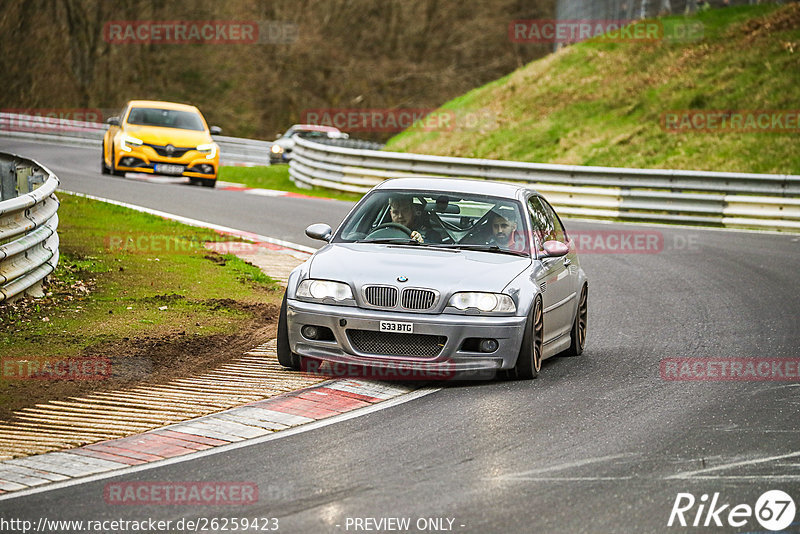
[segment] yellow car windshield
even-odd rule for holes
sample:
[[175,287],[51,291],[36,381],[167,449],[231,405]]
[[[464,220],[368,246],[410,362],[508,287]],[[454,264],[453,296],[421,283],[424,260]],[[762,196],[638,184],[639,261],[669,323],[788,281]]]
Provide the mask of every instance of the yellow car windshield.
[[201,119],[197,114],[185,111],[167,109],[147,108],[133,108],[128,115],[127,123],[136,125],[151,126],[174,128],[198,131],[203,131],[205,128]]

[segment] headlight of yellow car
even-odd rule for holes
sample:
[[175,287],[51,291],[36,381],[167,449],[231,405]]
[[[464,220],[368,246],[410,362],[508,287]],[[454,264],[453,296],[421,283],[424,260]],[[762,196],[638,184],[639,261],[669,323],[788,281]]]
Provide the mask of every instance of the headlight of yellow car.
[[207,144],[198,145],[196,149],[200,152],[206,155],[206,159],[212,159],[216,156],[217,150],[217,145],[214,143],[209,143]]
[[143,141],[139,139],[132,136],[126,134],[122,136],[122,142],[121,149],[127,152],[131,152],[131,147],[137,147],[142,145]]

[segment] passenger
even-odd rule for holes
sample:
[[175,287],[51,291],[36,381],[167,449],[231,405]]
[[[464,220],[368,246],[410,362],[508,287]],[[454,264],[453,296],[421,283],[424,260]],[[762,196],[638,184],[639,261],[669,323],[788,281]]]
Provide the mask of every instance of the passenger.
[[426,224],[423,216],[417,212],[418,207],[415,207],[412,196],[406,195],[392,195],[389,200],[390,211],[392,222],[400,224],[411,230],[411,238],[421,243],[441,243],[443,239],[441,234]]

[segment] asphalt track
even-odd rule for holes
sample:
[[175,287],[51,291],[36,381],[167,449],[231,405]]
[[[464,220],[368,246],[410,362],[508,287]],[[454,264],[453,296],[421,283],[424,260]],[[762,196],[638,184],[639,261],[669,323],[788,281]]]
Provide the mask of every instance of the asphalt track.
[[[0,518],[100,520],[104,519],[279,518],[279,532],[376,532],[375,523],[355,523],[355,519],[410,518],[410,532],[417,532],[420,518],[449,518],[442,524],[454,532],[765,532],[753,516],[737,529],[727,524],[729,510],[740,503],[753,507],[763,491],[779,489],[789,493],[800,508],[800,380],[680,381],[662,379],[659,364],[664,358],[798,358],[800,236],[566,221],[568,230],[612,232],[650,231],[661,234],[661,248],[635,254],[583,254],[580,259],[590,281],[588,347],[582,357],[549,359],[535,382],[446,383],[441,390],[397,406],[283,438],[157,468],[0,502]],[[60,176],[63,188],[128,202],[307,245],[303,230],[310,222],[338,223],[350,205],[337,201],[263,197],[177,185],[163,185],[100,175],[97,151],[0,139],[0,150],[36,158]],[[103,498],[104,487],[111,481],[249,481],[259,485],[259,502],[246,506],[160,506],[108,505]],[[718,503],[731,505],[719,516],[724,527],[695,527],[666,527],[678,493],[712,496],[718,491]],[[690,525],[699,509],[697,504],[685,516]],[[800,531],[800,513],[789,531]]]

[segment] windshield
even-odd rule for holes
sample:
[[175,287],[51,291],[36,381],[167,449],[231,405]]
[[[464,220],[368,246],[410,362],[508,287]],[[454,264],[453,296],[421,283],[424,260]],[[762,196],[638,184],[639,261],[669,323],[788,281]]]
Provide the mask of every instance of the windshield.
[[174,128],[197,131],[205,131],[205,126],[200,116],[196,113],[184,111],[168,109],[146,108],[132,108],[127,119],[128,124]]
[[306,139],[323,138],[334,137],[335,132],[321,131],[298,131],[293,135]]
[[502,198],[466,194],[391,190],[378,190],[367,196],[348,217],[344,224],[334,237],[333,242],[350,242],[401,243],[415,245],[482,250],[493,252],[510,252],[528,255],[529,251],[520,204],[516,201]]

